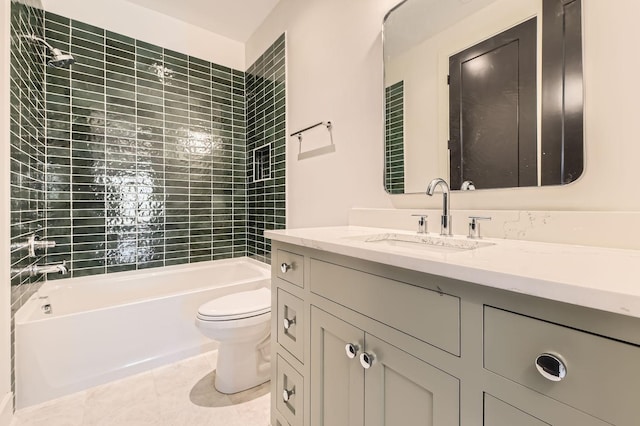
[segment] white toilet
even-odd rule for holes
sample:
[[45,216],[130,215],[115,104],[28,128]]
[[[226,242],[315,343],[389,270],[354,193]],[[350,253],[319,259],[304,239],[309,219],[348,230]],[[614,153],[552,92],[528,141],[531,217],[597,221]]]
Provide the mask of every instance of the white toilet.
[[197,313],[196,324],[200,331],[206,336],[219,342],[215,382],[215,388],[219,391],[226,394],[236,393],[253,387],[270,380],[270,344],[271,292],[266,288],[232,294],[212,300],[200,306]]

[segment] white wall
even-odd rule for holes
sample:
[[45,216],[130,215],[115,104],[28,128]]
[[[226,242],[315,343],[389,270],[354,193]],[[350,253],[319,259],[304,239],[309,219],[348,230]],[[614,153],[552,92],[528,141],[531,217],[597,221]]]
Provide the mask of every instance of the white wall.
[[11,368],[10,349],[10,294],[9,271],[10,265],[9,252],[10,230],[10,202],[9,184],[10,174],[9,113],[9,74],[10,0],[0,0],[0,352],[0,426],[8,425],[13,407],[11,393],[10,372]]
[[[288,124],[290,132],[320,120],[332,119],[335,125],[336,153],[303,161],[297,161],[297,142],[292,137],[288,153],[288,227],[346,224],[347,211],[351,206],[362,207],[437,208],[442,201],[421,195],[388,196],[382,189],[383,137],[382,55],[380,33],[383,16],[397,1],[391,0],[283,0],[246,44],[246,56],[248,65],[283,31],[288,31]],[[583,178],[568,186],[560,187],[489,190],[452,195],[452,208],[475,209],[640,211],[640,185],[636,184],[640,147],[638,140],[640,133],[640,80],[637,75],[640,64],[640,56],[634,54],[640,34],[637,18],[640,14],[640,2],[633,0],[606,2],[599,0],[583,0],[585,100],[585,138],[587,163]]]
[[[382,76],[380,30],[384,15],[398,0],[303,0],[282,0],[246,45],[246,63],[251,64],[282,32],[287,31],[287,126],[290,133],[320,121],[332,120],[336,152],[304,160],[297,161],[298,143],[296,138],[289,138],[287,157],[287,201],[288,211],[287,226],[292,227],[346,224],[348,219],[348,209],[354,206],[391,206],[390,200],[383,190],[382,169],[383,83]],[[303,145],[317,139],[329,140],[325,128],[319,128],[304,135]]]
[[43,0],[44,10],[93,25],[137,39],[196,57],[221,65],[245,71],[243,44],[174,18],[123,0]]

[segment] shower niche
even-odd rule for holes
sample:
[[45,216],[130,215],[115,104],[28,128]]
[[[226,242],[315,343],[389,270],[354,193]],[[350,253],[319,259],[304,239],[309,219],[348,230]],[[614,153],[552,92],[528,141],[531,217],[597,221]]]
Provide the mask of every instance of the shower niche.
[[258,182],[267,180],[272,178],[271,157],[271,142],[253,150],[253,182]]

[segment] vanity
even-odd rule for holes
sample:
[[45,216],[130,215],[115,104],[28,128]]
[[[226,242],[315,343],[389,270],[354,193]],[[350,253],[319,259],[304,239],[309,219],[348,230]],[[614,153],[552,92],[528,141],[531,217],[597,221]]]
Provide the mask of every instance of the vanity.
[[[553,426],[640,425],[640,251],[485,238],[479,238],[478,217],[469,226],[471,237],[452,235],[449,188],[460,205],[489,207],[481,195],[508,194],[507,188],[535,196],[540,187],[571,184],[584,172],[582,38],[581,0],[492,0],[450,1],[404,0],[386,15],[384,25],[384,185],[392,200],[416,193],[432,195],[436,186],[443,186],[444,200],[440,235],[351,226],[264,232],[272,241],[272,426],[394,426],[403,425],[468,426]],[[589,228],[572,224],[570,232],[588,232]],[[426,231],[426,221],[420,218],[420,231]]]
[[453,237],[443,243],[441,237],[429,236],[432,241],[420,242],[412,232],[348,226],[266,232],[272,240],[272,426],[350,425],[524,426],[533,425],[637,425],[640,418],[640,291],[633,265],[640,265],[640,253],[636,251],[505,240],[483,239],[481,245],[468,245],[466,237]]

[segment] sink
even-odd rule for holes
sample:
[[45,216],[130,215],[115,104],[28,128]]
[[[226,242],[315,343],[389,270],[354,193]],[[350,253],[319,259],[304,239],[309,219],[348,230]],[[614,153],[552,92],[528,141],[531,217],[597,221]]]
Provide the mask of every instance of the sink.
[[382,246],[407,248],[447,253],[468,251],[490,246],[495,245],[495,243],[483,241],[430,236],[426,235],[415,235],[391,233],[378,234],[350,237],[344,237],[347,239],[374,244]]

